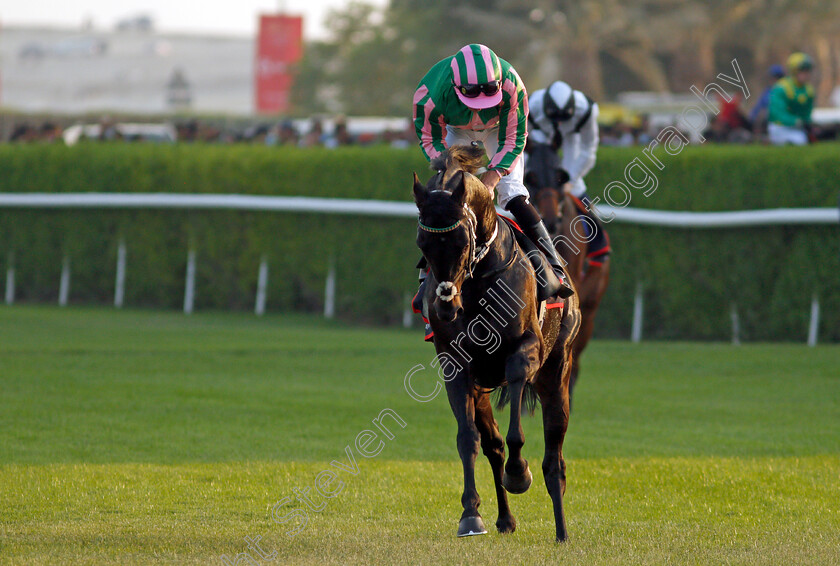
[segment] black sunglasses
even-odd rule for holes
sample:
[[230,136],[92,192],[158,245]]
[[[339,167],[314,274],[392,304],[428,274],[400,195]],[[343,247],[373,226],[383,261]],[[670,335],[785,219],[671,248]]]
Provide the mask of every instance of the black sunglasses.
[[456,87],[462,95],[468,98],[476,98],[482,93],[489,96],[495,95],[500,90],[500,81],[489,82],[481,84],[477,84],[455,85],[455,89]]
[[544,98],[544,114],[550,119],[554,121],[566,121],[572,118],[574,114],[575,104],[574,93],[572,93],[563,108],[560,108],[555,102],[552,96],[550,96],[548,90],[546,90]]

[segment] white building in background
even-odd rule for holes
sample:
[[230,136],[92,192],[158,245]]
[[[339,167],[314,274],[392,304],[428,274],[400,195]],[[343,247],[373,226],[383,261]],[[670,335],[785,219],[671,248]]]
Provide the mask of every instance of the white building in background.
[[[249,115],[254,113],[253,75],[255,46],[253,38],[217,36],[177,35],[131,29],[116,31],[0,27],[0,108],[13,111],[73,114],[95,112],[107,112],[141,114],[161,114],[185,109],[185,100],[190,111],[205,114]],[[188,91],[177,98],[177,104],[173,104],[173,87],[175,83],[188,85]]]

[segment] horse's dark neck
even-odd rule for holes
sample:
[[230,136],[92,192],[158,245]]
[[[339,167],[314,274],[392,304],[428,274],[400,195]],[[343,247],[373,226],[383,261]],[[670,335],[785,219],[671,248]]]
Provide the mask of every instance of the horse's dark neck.
[[[569,265],[569,272],[576,273],[583,269],[583,258],[588,251],[585,243],[581,243],[579,238],[573,234],[571,225],[577,214],[577,209],[570,195],[566,195],[563,200],[560,209],[560,215],[559,219],[561,237],[564,244],[559,247],[559,252],[561,256]],[[576,242],[573,246],[570,244]]]

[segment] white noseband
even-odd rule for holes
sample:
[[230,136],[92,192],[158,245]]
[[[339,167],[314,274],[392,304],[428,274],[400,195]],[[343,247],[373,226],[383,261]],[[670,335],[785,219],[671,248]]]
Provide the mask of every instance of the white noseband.
[[449,302],[453,300],[457,293],[457,288],[451,281],[445,281],[440,283],[436,289],[436,294],[441,300],[445,302]]

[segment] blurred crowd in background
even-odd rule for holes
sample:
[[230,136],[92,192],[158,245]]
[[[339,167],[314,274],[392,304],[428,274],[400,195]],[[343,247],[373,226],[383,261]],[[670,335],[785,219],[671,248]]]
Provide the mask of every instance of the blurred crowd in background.
[[[103,118],[96,122],[84,122],[68,118],[50,118],[15,117],[5,119],[12,123],[7,129],[8,135],[3,141],[13,143],[66,143],[72,145],[81,141],[108,141],[172,143],[177,142],[188,143],[195,142],[221,144],[245,143],[273,146],[323,147],[387,145],[397,148],[413,148],[418,144],[413,124],[406,119],[404,128],[371,129],[367,131],[351,131],[345,118],[314,118],[307,120],[283,120],[276,122],[259,121],[252,123],[226,124],[224,120],[202,119],[176,120],[172,122],[148,124],[122,123],[110,118]],[[731,103],[722,103],[720,114],[710,119],[709,126],[703,135],[707,143],[768,143],[766,117],[755,116],[742,106],[742,101],[736,97]],[[663,125],[652,124],[649,116],[644,115],[628,120],[600,124],[600,143],[604,146],[622,146],[647,145],[661,130]],[[840,123],[811,127],[811,142],[840,140]],[[79,136],[74,135],[74,130],[82,130]]]
[[[716,101],[718,113],[709,112],[704,132],[689,132],[693,142],[754,144],[775,143],[812,143],[840,138],[840,3],[820,0],[705,2],[701,0],[614,3],[609,0],[537,0],[530,2],[395,0],[370,4],[362,0],[334,9],[326,20],[323,38],[304,38],[302,56],[293,67],[294,80],[288,90],[288,109],[267,111],[254,107],[260,75],[252,65],[259,41],[252,37],[195,36],[158,32],[149,17],[113,29],[46,29],[5,26],[0,35],[0,57],[3,69],[0,123],[0,142],[18,143],[99,140],[265,144],[271,146],[330,147],[379,144],[415,148],[417,141],[407,113],[418,81],[434,62],[461,48],[464,36],[488,45],[513,64],[531,92],[560,79],[599,103],[600,143],[605,146],[648,144],[666,125],[680,127],[680,112],[698,102],[689,87],[710,84],[737,65],[751,92]],[[795,77],[788,58],[798,51],[809,54],[807,86],[788,84],[791,113],[770,119],[770,90]]]
[[[814,115],[815,90],[812,82],[814,62],[808,54],[797,52],[790,55],[785,65],[775,64],[769,68],[758,96],[747,94],[750,104],[737,92],[714,92],[716,106],[706,112],[707,127],[701,132],[682,128],[686,104],[697,102],[689,95],[681,99],[670,94],[636,93],[634,101],[603,102],[598,113],[600,144],[604,146],[648,145],[665,126],[674,126],[682,130],[692,141],[720,143],[769,143],[777,145],[799,145],[840,139],[840,107],[819,109],[824,114],[816,121]],[[164,143],[245,143],[272,146],[321,147],[331,148],[354,145],[387,145],[398,148],[408,148],[417,144],[414,124],[410,118],[315,116],[308,119],[283,119],[272,121],[257,117],[222,118],[172,117],[120,119],[104,116],[92,123],[82,118],[0,114],[0,141],[16,143],[45,142],[63,142],[71,146],[81,141],[144,141]]]

